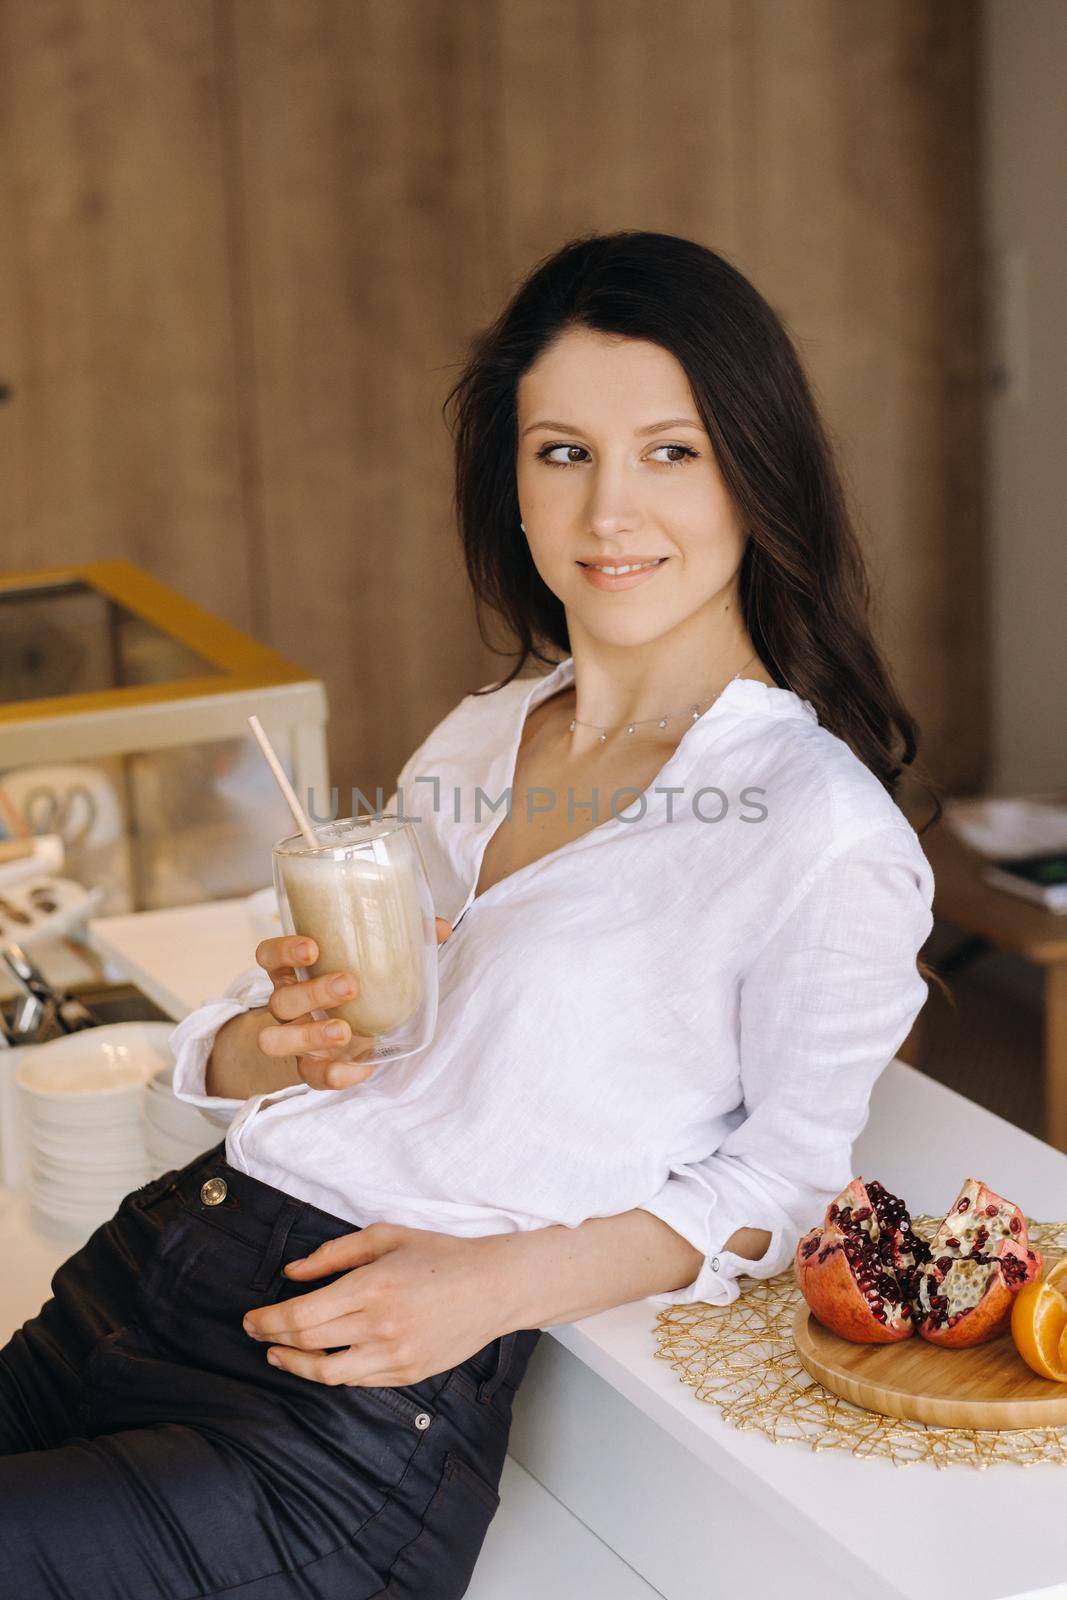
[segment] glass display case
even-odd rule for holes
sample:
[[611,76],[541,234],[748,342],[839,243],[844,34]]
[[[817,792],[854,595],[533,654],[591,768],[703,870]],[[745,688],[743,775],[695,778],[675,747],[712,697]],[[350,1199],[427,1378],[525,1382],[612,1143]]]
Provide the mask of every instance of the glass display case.
[[66,848],[65,875],[106,889],[105,912],[152,909],[253,892],[271,881],[271,842],[291,832],[291,819],[247,725],[249,714],[259,715],[303,803],[325,812],[330,802],[325,734],[327,707],[324,685],[291,662],[125,561],[0,576],[0,835],[59,833]]

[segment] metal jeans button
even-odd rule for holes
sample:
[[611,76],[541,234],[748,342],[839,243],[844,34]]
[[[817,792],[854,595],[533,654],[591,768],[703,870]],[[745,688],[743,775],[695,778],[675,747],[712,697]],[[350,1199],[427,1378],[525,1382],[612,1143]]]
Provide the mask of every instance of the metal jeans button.
[[423,1412],[417,1415],[414,1420],[414,1426],[422,1432],[431,1425],[432,1419],[431,1414]]
[[200,1199],[205,1205],[214,1206],[220,1204],[226,1197],[228,1190],[225,1180],[221,1178],[216,1177],[208,1180],[202,1185],[200,1192]]

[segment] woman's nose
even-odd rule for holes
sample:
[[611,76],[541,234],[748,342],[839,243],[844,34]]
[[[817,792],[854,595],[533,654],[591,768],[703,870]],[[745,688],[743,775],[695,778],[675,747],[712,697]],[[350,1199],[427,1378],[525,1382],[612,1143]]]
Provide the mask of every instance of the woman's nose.
[[623,535],[641,524],[641,512],[632,484],[628,483],[623,469],[610,466],[598,466],[591,475],[586,512],[589,527],[599,536],[608,538]]

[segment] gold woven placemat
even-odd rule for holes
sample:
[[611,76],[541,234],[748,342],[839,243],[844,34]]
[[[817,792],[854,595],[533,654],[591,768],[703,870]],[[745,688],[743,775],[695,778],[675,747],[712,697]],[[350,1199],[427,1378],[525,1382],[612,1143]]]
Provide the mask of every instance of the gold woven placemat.
[[[860,1457],[888,1458],[901,1467],[924,1461],[941,1468],[960,1464],[980,1469],[1005,1461],[1022,1466],[1053,1463],[1067,1465],[1067,1425],[1008,1431],[941,1427],[881,1416],[835,1395],[807,1374],[795,1352],[791,1324],[802,1295],[790,1268],[768,1279],[741,1278],[741,1295],[727,1307],[698,1303],[666,1307],[657,1314],[657,1359],[665,1359],[699,1398],[718,1407],[723,1418],[742,1431],[760,1432],[776,1444],[798,1444],[815,1451],[838,1450]],[[1039,1223],[1027,1219],[1030,1241],[1046,1255],[1067,1251],[1067,1222]],[[929,1242],[942,1218],[913,1216],[914,1231]]]

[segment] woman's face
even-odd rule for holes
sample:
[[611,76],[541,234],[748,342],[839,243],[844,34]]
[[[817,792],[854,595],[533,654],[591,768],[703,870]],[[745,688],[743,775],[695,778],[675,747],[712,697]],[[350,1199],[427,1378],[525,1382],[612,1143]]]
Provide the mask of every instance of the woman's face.
[[[723,482],[682,365],[660,345],[642,340],[605,335],[582,329],[564,333],[521,378],[518,387],[517,485],[521,517],[536,570],[565,607],[572,639],[575,625],[603,643],[634,645],[652,640],[706,608],[717,617],[733,592],[746,540]],[[660,565],[639,576],[598,580],[591,564],[626,564],[659,558]]]

